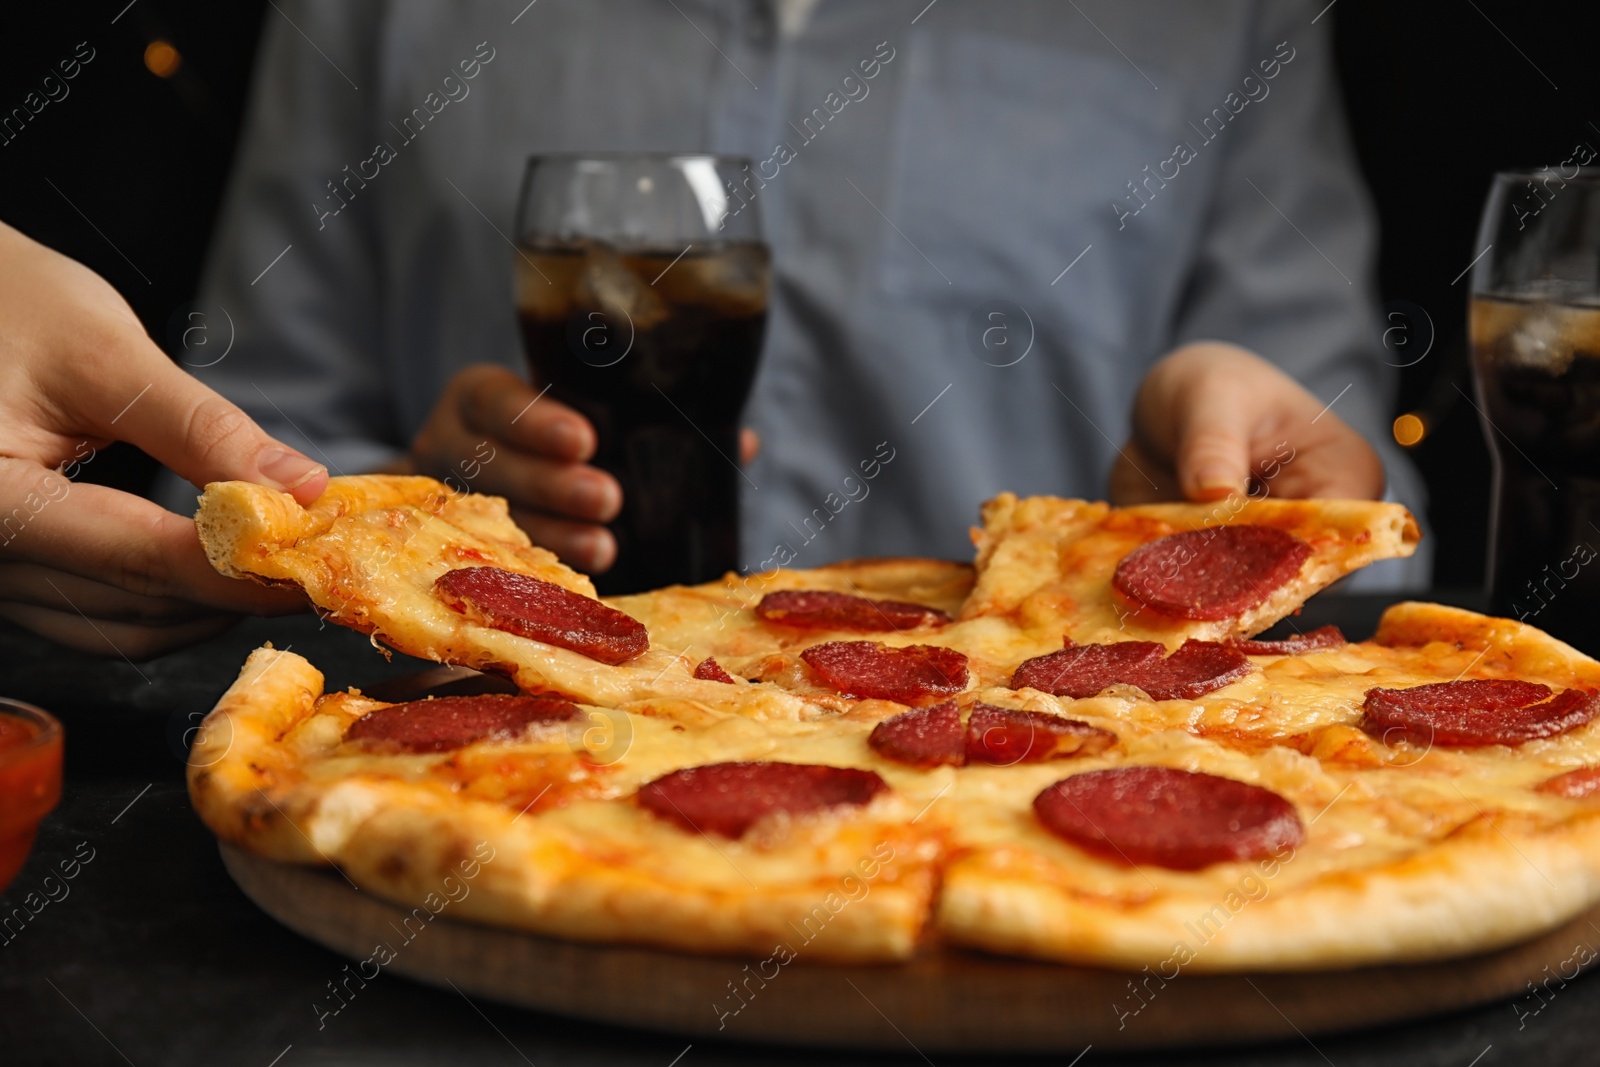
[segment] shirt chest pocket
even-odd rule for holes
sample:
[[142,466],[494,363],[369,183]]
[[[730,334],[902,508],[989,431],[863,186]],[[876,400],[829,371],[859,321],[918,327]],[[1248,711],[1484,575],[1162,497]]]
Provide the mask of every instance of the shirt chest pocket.
[[953,296],[1005,294],[1045,288],[1087,245],[1123,239],[1116,256],[1121,268],[1134,273],[1151,244],[1120,232],[1113,202],[1128,194],[1127,183],[1170,152],[1171,106],[1126,60],[1012,37],[967,32],[917,37],[907,45],[906,76],[898,100],[882,211],[892,222],[882,227],[876,273],[880,289],[894,297],[946,300]]

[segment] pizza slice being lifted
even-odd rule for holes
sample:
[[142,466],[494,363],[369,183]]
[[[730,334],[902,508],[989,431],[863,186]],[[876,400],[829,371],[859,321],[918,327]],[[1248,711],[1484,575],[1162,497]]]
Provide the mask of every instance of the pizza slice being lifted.
[[1176,646],[1187,640],[1215,641],[1251,637],[1296,611],[1311,596],[1338,579],[1377,560],[1411,556],[1421,535],[1416,521],[1403,506],[1379,502],[1332,500],[1300,501],[1236,498],[1212,504],[1159,504],[1117,509],[1104,503],[1003,493],[983,506],[983,527],[972,533],[978,549],[976,586],[961,611],[961,619],[1000,615],[1013,619],[1019,628],[1088,643],[1139,640]]
[[195,521],[211,563],[224,575],[300,587],[323,617],[367,634],[408,655],[510,676],[525,692],[553,692],[608,707],[625,708],[647,703],[661,713],[696,717],[709,708],[737,709],[766,718],[800,718],[819,712],[803,699],[775,687],[720,683],[694,677],[682,658],[652,645],[642,623],[596,599],[592,583],[531,542],[511,519],[504,499],[454,492],[430,478],[373,475],[333,478],[324,494],[307,509],[287,494],[244,482],[213,483],[205,489]]
[[[196,521],[209,556],[223,574],[299,585],[327,619],[368,633],[407,654],[509,675],[527,692],[547,691],[603,705],[694,718],[711,709],[760,718],[807,718],[847,709],[863,699],[922,706],[983,685],[1010,685],[1015,670],[1070,643],[1070,663],[1034,663],[1028,676],[1035,688],[1054,691],[1057,672],[1070,665],[1077,684],[1138,684],[1153,696],[1181,697],[1225,685],[1249,666],[1241,653],[1213,642],[1259,631],[1328,583],[1374,559],[1410,554],[1419,533],[1409,513],[1397,505],[1341,501],[1247,501],[1238,506],[1164,505],[1125,509],[1081,501],[1001,495],[985,506],[975,587],[970,567],[927,560],[859,561],[807,571],[777,571],[599,601],[590,582],[526,539],[500,499],[455,493],[427,478],[368,476],[336,479],[309,509],[284,494],[240,481],[207,486]],[[1162,660],[1161,648],[1194,641]],[[1084,664],[1101,660],[1106,670],[1084,672]]]

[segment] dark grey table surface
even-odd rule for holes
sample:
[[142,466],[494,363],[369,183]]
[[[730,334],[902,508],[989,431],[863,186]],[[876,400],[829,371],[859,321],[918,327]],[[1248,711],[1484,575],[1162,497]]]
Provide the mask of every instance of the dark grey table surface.
[[[39,703],[62,718],[68,729],[68,778],[62,805],[44,822],[34,854],[0,903],[3,918],[33,892],[37,915],[0,937],[0,1065],[75,1065],[299,1067],[303,1065],[620,1065],[658,1067],[744,1064],[977,1063],[983,1059],[904,1051],[903,1057],[813,1049],[776,1049],[614,1028],[545,1015],[437,990],[385,972],[320,1027],[315,1008],[346,961],[278,925],[252,905],[226,876],[212,838],[189,809],[182,776],[183,738],[232,679],[248,651],[266,639],[308,655],[327,675],[330,687],[367,684],[424,667],[399,655],[389,664],[361,637],[302,618],[251,621],[205,645],[141,664],[71,654],[14,629],[0,628],[0,694]],[[1600,980],[1589,975],[1559,988],[1538,1013],[1506,1003],[1375,1030],[1270,1045],[1134,1054],[1115,1059],[1130,1064],[1495,1067],[1502,1064],[1600,1064]],[[1383,602],[1378,598],[1326,596],[1308,606],[1300,627],[1336,621],[1352,638],[1369,635]],[[60,864],[76,856],[80,861],[70,882],[59,877]],[[1037,1062],[1072,1064],[1076,1050]],[[1091,1050],[1078,1064],[1100,1062],[1100,1050]]]

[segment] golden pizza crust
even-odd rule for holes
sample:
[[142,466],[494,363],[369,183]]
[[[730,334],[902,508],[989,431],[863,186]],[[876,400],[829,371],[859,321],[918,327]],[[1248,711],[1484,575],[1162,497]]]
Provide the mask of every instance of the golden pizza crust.
[[1547,829],[1530,829],[1493,817],[1401,859],[1360,870],[1332,870],[1302,885],[1278,886],[1305,853],[1287,854],[1285,860],[1210,868],[1205,883],[1213,892],[1159,892],[1140,902],[1101,898],[1072,886],[1020,874],[1012,856],[987,852],[958,861],[945,875],[937,926],[956,943],[1011,955],[1152,971],[1169,980],[1181,972],[1314,970],[1448,958],[1487,951],[1522,941],[1566,922],[1600,901],[1600,811],[1592,808]]
[[[1020,629],[1066,635],[1080,643],[1151,639],[1175,647],[1187,639],[1214,640],[1254,635],[1295,610],[1311,595],[1347,574],[1377,560],[1411,555],[1421,534],[1414,519],[1402,505],[1352,500],[1279,501],[1240,498],[1209,504],[1164,504],[1115,509],[1104,503],[1046,497],[1020,498],[1005,492],[983,505],[983,527],[972,532],[978,551],[976,585],[960,617],[1008,616]],[[1312,555],[1295,578],[1271,594],[1265,602],[1233,619],[1209,621],[1170,618],[1121,597],[1110,585],[1114,570],[1123,557],[1142,544],[1177,532],[1232,524],[1256,524],[1283,529],[1311,544]]]
[[[303,507],[289,494],[240,480],[206,485],[195,520],[201,543],[216,570],[231,577],[304,584],[306,565],[292,551],[318,539],[333,538],[355,518],[376,512],[389,522],[391,516],[418,513],[451,525],[463,536],[463,542],[494,557],[492,565],[505,565],[592,598],[596,593],[589,579],[560,563],[552,552],[533,545],[511,518],[504,498],[454,492],[429,477],[388,475],[332,477],[325,492],[309,507]],[[342,624],[363,629],[362,603],[335,601],[330,605],[319,604]],[[382,561],[396,565],[404,560],[398,554]],[[325,583],[337,580],[338,575],[318,575]]]
[[775,686],[731,685],[693,678],[694,660],[653,640],[651,650],[621,665],[607,666],[582,654],[475,623],[443,602],[433,591],[437,578],[460,567],[491,566],[530,575],[592,598],[593,584],[532,543],[510,518],[504,499],[454,492],[429,478],[372,475],[330,479],[328,490],[308,510],[285,493],[244,482],[211,483],[202,494],[196,522],[210,561],[225,575],[298,585],[325,618],[364,632],[409,655],[511,676],[525,691],[552,691],[607,708],[651,707],[667,712],[676,707],[690,717],[707,708],[775,718],[809,718],[824,712],[820,706]]
[[[612,837],[592,837],[592,823],[583,822],[583,832],[545,816],[512,824],[510,814],[442,796],[422,796],[387,782],[367,786],[373,812],[330,854],[358,885],[403,904],[420,904],[467,855],[492,855],[456,914],[481,922],[582,941],[642,943],[693,952],[767,956],[781,943],[810,959],[861,962],[904,960],[916,952],[933,897],[937,843],[898,825],[881,824],[830,832],[822,852],[800,845],[808,875],[792,879],[766,875],[732,844],[692,838],[631,807],[608,803],[601,814],[618,816]],[[703,871],[729,871],[728,877],[674,879],[633,857],[676,849],[694,856]],[[613,855],[598,855],[608,845]]]
[[[1032,816],[1028,797],[954,795],[961,812],[952,835],[958,858],[944,873],[936,927],[954,943],[1012,955],[1134,969],[1214,971],[1319,969],[1455,957],[1511,944],[1552,928],[1600,902],[1600,804],[1542,795],[1533,789],[1558,766],[1533,760],[1501,762],[1493,755],[1417,754],[1397,764],[1359,767],[1322,764],[1279,747],[1250,756],[1186,737],[1152,734],[1134,742],[1122,762],[1172,766],[1260,784],[1295,803],[1307,832],[1303,843],[1276,856],[1183,872],[1102,860],[1050,835]],[[1111,759],[1076,769],[1118,765]]]
[[[1600,899],[1600,800],[1573,800],[1537,792],[1536,785],[1572,766],[1600,765],[1600,730],[1592,726],[1514,748],[1429,751],[1370,742],[1383,759],[1322,758],[1281,743],[1240,748],[1169,726],[1146,713],[1155,703],[1125,692],[1078,700],[991,687],[965,698],[1079,719],[1119,735],[1116,747],[1101,754],[1046,763],[921,771],[887,762],[865,744],[872,723],[899,709],[867,701],[825,723],[761,722],[729,714],[696,728],[594,708],[571,730],[586,731],[598,715],[633,742],[615,761],[596,766],[560,758],[577,734],[428,755],[366,753],[341,741],[350,721],[381,704],[356,695],[320,696],[321,676],[297,655],[256,651],[197,739],[189,775],[196,808],[217,835],[274,860],[337,864],[356,884],[403,903],[418,904],[467,858],[493,853],[461,916],[574,939],[642,942],[693,951],[770,953],[783,929],[828,932],[804,949],[820,959],[896,960],[915,952],[925,924],[950,944],[1062,962],[1171,971],[1309,969],[1448,957],[1508,944],[1559,924]],[[1172,766],[1259,784],[1292,801],[1309,832],[1292,853],[1254,863],[1223,863],[1192,872],[1111,863],[1059,840],[1032,817],[1031,798],[1053,781],[1083,771],[1128,764]],[[894,790],[859,815],[779,826],[751,843],[702,840],[652,818],[628,802],[640,784],[679,767],[753,757],[873,768]],[[1401,663],[1425,680],[1426,648],[1367,644],[1340,653],[1369,659],[1380,682]],[[1460,637],[1493,632],[1496,621],[1430,605],[1406,605],[1406,612],[1443,611]],[[838,876],[874,854],[890,860],[866,882]],[[1524,632],[1523,643],[1556,644]],[[1576,656],[1573,669],[1600,666]]]
[[207,716],[192,742],[187,771],[190,799],[203,822],[220,837],[266,857],[292,862],[317,863],[324,861],[307,838],[296,832],[291,818],[274,807],[273,795],[283,783],[298,779],[300,772],[295,756],[280,743],[284,735],[313,713],[323,690],[324,676],[302,657],[267,645],[251,653],[238,677]]
[[1063,714],[1114,723],[1122,738],[1117,751],[1074,765],[1068,773],[1126,764],[1170,766],[1260,784],[1294,803],[1307,830],[1305,841],[1280,860],[1217,864],[1192,873],[1130,866],[1097,858],[1054,837],[1032,815],[1031,798],[1056,778],[1046,771],[1014,767],[1005,788],[981,788],[970,769],[951,795],[954,862],[944,874],[937,928],[956,943],[1003,953],[1156,971],[1314,969],[1452,957],[1511,944],[1558,925],[1600,901],[1600,798],[1575,800],[1543,793],[1536,787],[1565,770],[1600,765],[1600,721],[1520,745],[1446,748],[1370,736],[1360,728],[1365,692],[1376,687],[1402,688],[1456,679],[1517,678],[1561,689],[1600,687],[1600,664],[1530,626],[1442,605],[1404,602],[1387,610],[1372,641],[1297,655],[1252,657],[1260,671],[1195,701],[1152,701],[1120,693],[1061,703]]
[[1463,609],[1423,602],[1403,602],[1387,609],[1372,640],[1375,644],[1396,648],[1415,648],[1432,655],[1448,655],[1452,649],[1473,650],[1484,654],[1476,659],[1474,676],[1516,678],[1567,686],[1600,688],[1600,663],[1537,628],[1511,619],[1486,616]]
[[[1437,605],[1408,603],[1389,609],[1372,641],[1297,655],[1251,656],[1252,673],[1195,701],[1155,701],[1124,685],[1083,701],[1006,688],[1019,661],[1075,641],[1220,639],[1256,632],[1328,583],[1371,560],[1410,554],[1418,534],[1409,514],[1394,505],[1331,501],[1156,506],[1117,510],[1098,503],[1002,495],[985,507],[977,569],[925,560],[853,561],[811,571],[781,571],[609,600],[650,629],[652,649],[618,667],[468,622],[433,596],[433,581],[451,567],[485,564],[531,574],[593,596],[589,582],[528,542],[499,500],[453,495],[430,479],[344,478],[308,510],[281,493],[231,482],[208,487],[198,520],[208,553],[223,573],[300,585],[328,615],[415,655],[510,673],[524,688],[565,692],[584,704],[583,720],[445,754],[392,754],[342,740],[351,721],[381,705],[358,694],[322,694],[322,675],[295,654],[258,649],[197,736],[188,778],[197,811],[218,836],[275,860],[336,865],[361,888],[416,905],[472,860],[482,868],[457,915],[571,939],[642,942],[690,951],[771,954],[783,943],[825,960],[903,960],[929,938],[1000,953],[1150,971],[1167,981],[1183,970],[1308,969],[1458,956],[1511,943],[1557,925],[1600,900],[1600,801],[1543,794],[1539,784],[1571,768],[1600,766],[1600,725],[1516,745],[1445,750],[1362,732],[1364,692],[1462,678],[1517,678],[1562,687],[1600,688],[1600,664],[1529,626]],[[1033,816],[1032,799],[1052,782],[1082,771],[1126,765],[1163,765],[1260,784],[1293,803],[1308,834],[1290,855],[1182,872],[1107,861],[1058,839]],[[971,683],[955,698],[964,714],[978,701],[1078,719],[1118,735],[1110,750],[1050,763],[919,770],[886,761],[866,743],[874,724],[904,709],[888,701],[846,699],[819,687],[798,658],[806,646],[837,639],[944,645],[968,655]],[[1252,522],[1286,529],[1312,544],[1313,556],[1295,579],[1246,616],[1216,624],[1157,619],[1119,599],[1109,586],[1116,563],[1134,547],[1171,532],[1223,522]],[[863,809],[765,824],[736,842],[702,838],[651,816],[630,799],[642,783],[679,768],[745,758],[872,768],[892,787]],[[775,589],[818,589],[921,603],[951,612],[954,622],[886,634],[811,631],[762,623],[753,607]],[[733,686],[693,678],[693,667],[710,655],[737,678]]]
[[[720,759],[801,756],[801,762],[823,762],[840,745],[833,733],[800,723],[761,724],[730,716],[695,736],[666,722],[604,711],[614,727],[634,731],[640,758],[551,771],[551,781],[590,774],[597,782],[550,805],[481,799],[457,788],[449,774],[463,758],[538,765],[592,729],[592,719],[536,732],[519,743],[481,743],[452,753],[385,755],[342,740],[349,722],[382,705],[353,694],[322,695],[322,677],[301,656],[259,649],[208,718],[191,754],[188,783],[197,812],[214,833],[257,854],[281,861],[338,866],[354,884],[401,903],[421,906],[430,893],[449,897],[447,878],[460,879],[463,862],[480,861],[471,892],[451,912],[478,921],[582,940],[639,942],[699,952],[771,954],[780,942],[816,960],[903,960],[915,950],[931,909],[942,845],[937,834],[912,822],[922,798],[893,791],[865,807],[775,821],[733,842],[682,831],[630,803],[637,786],[672,769]],[[867,725],[857,724],[853,744],[859,745]]]

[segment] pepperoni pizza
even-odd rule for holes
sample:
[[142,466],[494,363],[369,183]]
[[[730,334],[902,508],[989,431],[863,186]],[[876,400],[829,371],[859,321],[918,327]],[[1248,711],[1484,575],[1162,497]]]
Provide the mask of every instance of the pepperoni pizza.
[[308,510],[283,494],[234,482],[208,486],[197,520],[211,560],[225,574],[301,586],[321,613],[404,652],[509,675],[522,693],[394,704],[323,690],[322,675],[297,654],[257,650],[197,736],[188,774],[196,810],[219,836],[272,859],[339,866],[356,884],[407,904],[423,900],[462,859],[491,855],[460,915],[566,938],[848,961],[898,961],[936,943],[1064,962],[1206,970],[1320,968],[1462,955],[1536,935],[1600,899],[1600,664],[1522,623],[1421,603],[1391,607],[1371,641],[1351,643],[1330,627],[1268,642],[1254,636],[1331,581],[1373,560],[1410,553],[1418,530],[1402,507],[1378,503],[1314,501],[1110,508],[1103,504],[1004,495],[986,506],[976,565],[884,559],[750,576],[599,601],[588,581],[528,542],[496,499],[454,494],[427,478],[341,478]]

